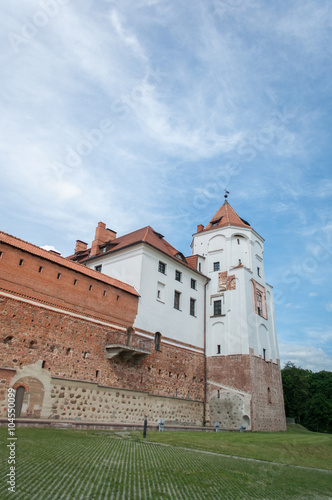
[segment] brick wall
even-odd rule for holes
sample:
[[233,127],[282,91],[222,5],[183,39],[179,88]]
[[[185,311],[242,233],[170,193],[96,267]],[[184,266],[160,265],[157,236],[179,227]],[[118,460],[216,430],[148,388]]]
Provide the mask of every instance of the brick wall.
[[[17,374],[26,367],[39,363],[43,372],[48,372],[50,376],[82,383],[88,382],[111,388],[125,389],[133,391],[145,392],[154,396],[163,396],[185,400],[198,400],[202,402],[204,398],[204,355],[163,343],[159,351],[154,350],[153,336],[151,335],[152,353],[137,365],[134,361],[123,361],[119,358],[107,359],[105,347],[112,339],[126,344],[127,338],[126,332],[112,328],[112,334],[108,326],[72,316],[3,296],[0,300],[0,339],[1,345],[0,366],[15,370]],[[8,387],[11,372],[5,372],[6,378],[3,383],[2,390]],[[30,405],[29,415],[39,417],[40,413],[39,408],[33,413]],[[134,343],[138,337],[144,341],[146,338],[134,332]],[[72,418],[60,412],[61,418]],[[5,412],[5,401],[2,405],[3,416]],[[122,413],[118,413],[118,417],[122,417]],[[71,415],[76,419],[76,413]]]
[[[77,271],[60,264],[0,242],[0,289],[24,297],[52,306],[105,321],[115,321],[118,325],[131,326],[134,322],[137,312],[138,298],[124,290],[115,287],[84,274],[85,268],[76,263]],[[81,266],[83,272],[78,272]],[[59,259],[60,263],[66,259]]]
[[[242,422],[235,417],[249,416],[251,429],[255,431],[282,431],[286,430],[283,396],[280,369],[279,365],[271,362],[267,362],[252,353],[247,355],[216,356],[207,358],[208,399],[210,406],[211,419],[217,418],[218,414],[216,408],[218,398],[227,400],[228,410],[226,415],[219,410],[219,415],[231,423]],[[250,414],[248,403],[248,395],[250,400]],[[216,396],[218,389],[220,393]]]

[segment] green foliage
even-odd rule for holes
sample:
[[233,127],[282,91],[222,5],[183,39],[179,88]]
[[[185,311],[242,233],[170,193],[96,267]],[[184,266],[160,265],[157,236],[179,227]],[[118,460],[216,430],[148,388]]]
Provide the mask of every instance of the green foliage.
[[293,363],[288,362],[281,372],[282,376],[284,395],[286,416],[295,418],[297,423],[300,423],[312,431],[319,432],[332,432],[332,372],[327,371],[323,371],[316,373],[297,367]]

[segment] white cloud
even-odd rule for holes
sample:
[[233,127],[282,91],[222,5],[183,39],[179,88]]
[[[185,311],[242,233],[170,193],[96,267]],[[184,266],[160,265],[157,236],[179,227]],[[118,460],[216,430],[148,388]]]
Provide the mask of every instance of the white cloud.
[[299,367],[317,372],[323,370],[332,370],[332,352],[325,351],[321,348],[318,348],[311,345],[306,345],[287,343],[279,343],[279,348],[281,364],[282,368],[286,362],[290,361]]

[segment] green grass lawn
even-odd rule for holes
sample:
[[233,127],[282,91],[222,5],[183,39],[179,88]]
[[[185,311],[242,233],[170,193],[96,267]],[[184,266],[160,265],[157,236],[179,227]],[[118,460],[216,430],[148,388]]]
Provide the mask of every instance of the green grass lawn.
[[[143,500],[202,500],[227,499],[242,500],[254,498],[266,500],[305,499],[328,499],[332,497],[332,473],[227,457],[186,449],[171,445],[166,446],[148,442],[152,440],[174,441],[184,447],[204,448],[219,452],[229,452],[232,445],[237,448],[237,455],[247,456],[261,454],[264,459],[278,459],[272,454],[265,455],[269,449],[289,441],[292,455],[300,460],[303,449],[306,455],[322,454],[327,446],[331,453],[329,436],[312,433],[291,432],[282,434],[236,433],[156,433],[148,432],[147,440],[142,440],[142,433],[118,433],[102,431],[87,431],[52,429],[18,428],[16,432],[16,493],[7,492],[6,476],[8,469],[7,429],[0,427],[0,499],[49,500],[69,499],[80,500],[86,499]],[[301,440],[306,436],[311,439],[305,443]],[[227,449],[222,447],[222,441],[227,443]]]
[[[288,427],[288,432],[260,433],[221,432],[217,433],[205,432],[148,432],[147,440],[182,447],[208,451],[235,456],[245,457],[292,465],[312,467],[332,470],[332,435],[310,432],[303,427],[294,425]],[[132,436],[138,439],[142,439],[142,432],[131,432]]]

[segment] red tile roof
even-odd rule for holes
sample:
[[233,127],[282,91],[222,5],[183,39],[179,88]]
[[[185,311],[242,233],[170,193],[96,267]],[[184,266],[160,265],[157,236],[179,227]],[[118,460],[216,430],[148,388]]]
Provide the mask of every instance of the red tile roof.
[[186,257],[186,260],[188,264],[192,269],[197,270],[197,255],[193,255],[193,256]]
[[10,235],[1,231],[0,232],[0,243],[4,243],[11,246],[27,252],[50,261],[97,280],[123,290],[136,296],[139,296],[138,292],[132,286],[94,270],[90,269],[83,265],[56,254],[43,249],[42,248]]
[[[175,259],[180,263],[195,270],[197,269],[191,266],[185,256],[164,239],[163,235],[157,232],[152,227],[148,226],[112,240],[106,244],[106,251],[90,258],[92,259],[97,258],[136,244],[145,243],[167,255]],[[79,254],[70,256],[69,259],[77,260],[81,261],[81,257]],[[88,260],[89,257],[84,253],[83,260]]]
[[212,229],[224,227],[229,225],[234,226],[247,228],[251,227],[249,223],[243,219],[241,219],[235,211],[229,204],[227,200],[219,209],[216,213],[211,220],[203,230],[206,231]]

